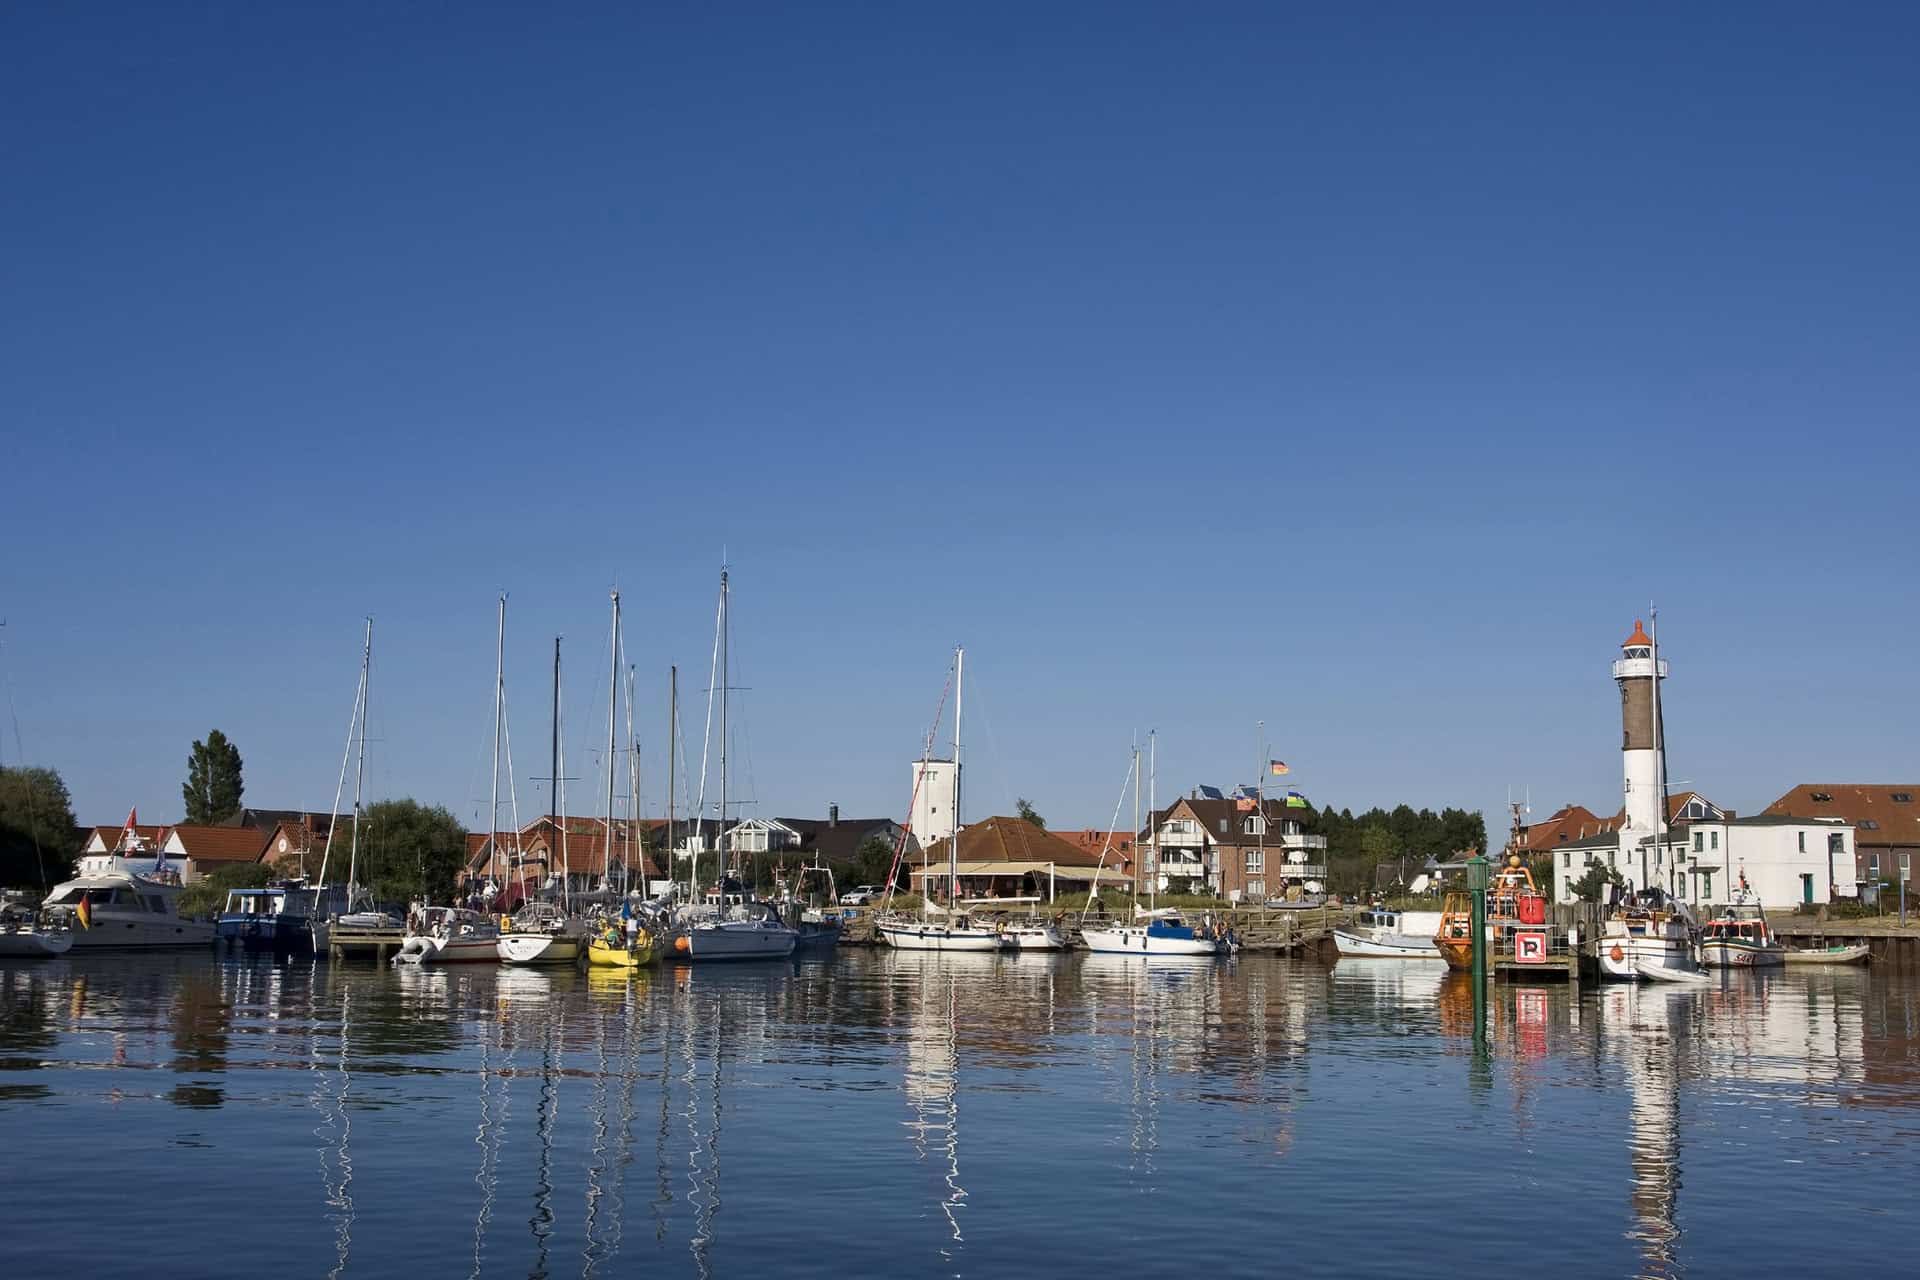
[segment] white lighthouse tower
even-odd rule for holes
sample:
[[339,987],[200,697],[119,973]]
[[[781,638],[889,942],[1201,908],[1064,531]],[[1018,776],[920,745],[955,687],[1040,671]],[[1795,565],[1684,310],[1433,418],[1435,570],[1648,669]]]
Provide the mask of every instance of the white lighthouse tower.
[[1640,867],[1631,857],[1649,840],[1665,833],[1665,815],[1662,811],[1661,780],[1664,775],[1664,746],[1655,681],[1667,677],[1667,663],[1658,659],[1655,642],[1636,618],[1633,634],[1622,644],[1622,657],[1613,664],[1613,675],[1622,693],[1624,822],[1618,834],[1622,860],[1630,867]]

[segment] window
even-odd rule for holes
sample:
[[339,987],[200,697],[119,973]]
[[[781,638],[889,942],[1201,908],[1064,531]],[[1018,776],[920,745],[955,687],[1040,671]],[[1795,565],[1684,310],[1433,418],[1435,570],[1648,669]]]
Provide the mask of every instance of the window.
[[1221,834],[1226,834],[1228,830],[1228,819],[1222,816],[1218,821],[1218,829]]
[[1900,875],[1903,880],[1908,878],[1910,869],[1910,853],[1906,851],[1902,851],[1900,855]]
[[1563,851],[1563,860],[1562,867],[1571,870],[1572,860],[1572,855],[1571,851]]
[[1218,873],[1220,869],[1220,852],[1216,849],[1209,853],[1209,870],[1214,873]]
[[1264,852],[1256,849],[1247,851],[1245,857],[1245,871],[1250,874],[1264,874]]
[[1267,892],[1264,880],[1255,880],[1249,880],[1246,887],[1247,893],[1250,897],[1263,898]]
[[1828,835],[1828,854],[1845,854],[1845,838],[1843,833],[1833,832]]
[[1705,833],[1700,831],[1693,832],[1693,851],[1697,853],[1704,851],[1704,845]]
[[1806,833],[1802,831],[1797,833],[1797,851],[1801,853],[1806,853]]
[[1903,792],[1890,792],[1890,799],[1893,803],[1908,804],[1913,803],[1913,796],[1911,792]]
[[1876,852],[1869,855],[1868,868],[1869,879],[1877,881],[1880,876],[1879,854]]
[[1258,836],[1265,835],[1266,825],[1264,818],[1257,814],[1250,815],[1243,820],[1242,827],[1243,834]]
[[1720,846],[1720,839],[1718,831],[1710,832],[1710,848],[1716,852]]
[[1871,831],[1879,829],[1879,825],[1876,819],[1862,819],[1858,824],[1861,829]]

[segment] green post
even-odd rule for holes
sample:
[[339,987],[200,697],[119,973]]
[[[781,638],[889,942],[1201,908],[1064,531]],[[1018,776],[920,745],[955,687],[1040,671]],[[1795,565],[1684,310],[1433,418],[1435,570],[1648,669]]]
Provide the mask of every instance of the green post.
[[1472,903],[1472,981],[1476,1046],[1484,1045],[1486,1036],[1487,967],[1486,926],[1486,894],[1489,882],[1489,864],[1484,855],[1477,854],[1467,862],[1467,881]]

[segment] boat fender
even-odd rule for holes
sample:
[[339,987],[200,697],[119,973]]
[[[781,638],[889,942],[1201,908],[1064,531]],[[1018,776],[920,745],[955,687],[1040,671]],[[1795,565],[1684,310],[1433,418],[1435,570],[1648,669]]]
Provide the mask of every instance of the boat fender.
[[674,943],[675,950],[684,953],[689,950],[689,940],[684,934],[675,938]]
[[1624,957],[1623,949],[1616,943],[1610,950],[1609,957],[1614,963],[1620,963]]

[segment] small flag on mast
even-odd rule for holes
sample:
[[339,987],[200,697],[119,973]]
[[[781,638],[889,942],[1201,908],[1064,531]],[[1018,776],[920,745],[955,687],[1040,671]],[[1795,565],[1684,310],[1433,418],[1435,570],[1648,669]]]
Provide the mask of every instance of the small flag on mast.
[[1288,774],[1290,771],[1289,767],[1282,761],[1278,760],[1271,760],[1269,763],[1270,773],[1274,776],[1280,776]]
[[90,929],[91,925],[91,913],[88,893],[83,891],[75,908],[74,915],[83,928]]
[[137,846],[138,838],[137,829],[137,805],[130,809],[118,848],[123,851]]
[[1297,791],[1288,790],[1286,797],[1286,806],[1292,808],[1310,808],[1307,798]]

